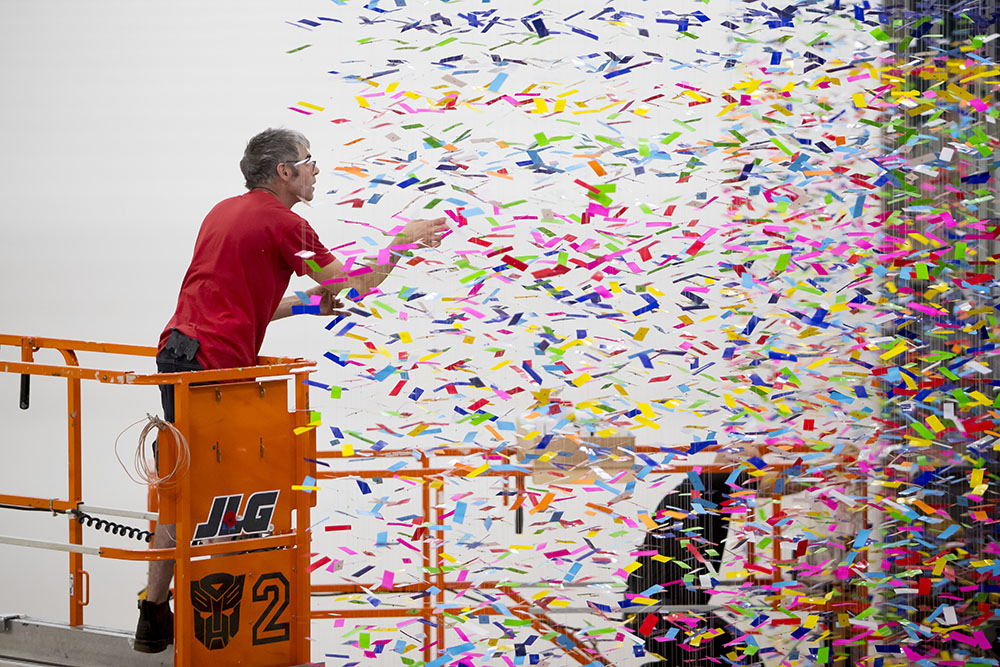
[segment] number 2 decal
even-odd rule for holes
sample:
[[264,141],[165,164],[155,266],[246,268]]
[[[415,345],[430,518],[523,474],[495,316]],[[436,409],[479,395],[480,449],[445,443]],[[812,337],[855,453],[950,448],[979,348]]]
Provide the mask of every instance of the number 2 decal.
[[276,623],[289,604],[289,582],[281,572],[273,572],[262,575],[257,581],[253,589],[253,602],[269,601],[268,606],[253,625],[252,634],[252,645],[260,645],[288,641],[290,637],[290,626],[289,622]]

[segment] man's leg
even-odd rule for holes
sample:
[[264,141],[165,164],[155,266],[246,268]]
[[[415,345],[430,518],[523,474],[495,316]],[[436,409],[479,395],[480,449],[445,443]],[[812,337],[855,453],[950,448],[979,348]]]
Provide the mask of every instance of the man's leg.
[[[156,653],[166,650],[173,640],[173,617],[168,600],[170,583],[173,575],[174,560],[167,561],[150,561],[149,566],[146,599],[139,602],[140,613],[133,645],[134,650],[146,653]],[[170,548],[175,545],[173,524],[164,524],[157,527],[151,544],[152,548]]]
[[[148,571],[148,577],[146,593],[146,600],[154,604],[162,603],[168,600],[170,584],[173,576],[174,566],[174,560],[164,560],[162,561],[150,561]],[[175,546],[175,528],[173,524],[157,526],[151,545],[155,549],[167,549]]]
[[[139,602],[140,613],[133,647],[136,651],[151,653],[162,652],[173,640],[173,617],[169,603],[169,590],[174,570],[174,560],[164,561],[150,561],[148,568],[146,599]],[[171,334],[165,347],[157,356],[157,370],[161,373],[181,372],[203,370],[194,357],[199,343],[175,330]],[[158,524],[151,544],[152,548],[170,548],[175,546],[175,524]],[[165,421],[174,422],[174,394],[172,385],[160,385],[161,395]]]

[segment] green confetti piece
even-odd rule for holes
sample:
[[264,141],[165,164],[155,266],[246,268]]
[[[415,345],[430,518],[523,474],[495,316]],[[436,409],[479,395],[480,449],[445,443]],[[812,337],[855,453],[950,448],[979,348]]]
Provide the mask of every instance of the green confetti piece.
[[780,273],[784,271],[787,267],[790,261],[791,253],[784,253],[779,257],[775,267],[775,273]]
[[330,396],[333,399],[340,399],[341,397],[342,388],[338,386],[332,386]]
[[664,145],[668,145],[683,134],[679,131],[675,131],[670,134],[664,139],[660,143]]
[[298,52],[310,47],[311,45],[312,44],[308,44],[298,47],[297,47],[286,52],[288,54],[290,54]]
[[879,27],[876,27],[869,33],[873,36],[880,41],[888,41],[892,38],[887,34]]
[[808,46],[812,46],[823,39],[828,36],[828,32],[822,32],[813,39],[813,40],[807,43]]
[[436,44],[429,46],[421,50],[426,51],[449,44],[457,40],[457,37],[449,37]]
[[791,155],[794,153],[789,150],[786,146],[775,137],[771,137],[770,141],[774,144],[783,152],[787,155]]
[[937,369],[940,374],[951,380],[956,381],[961,380],[958,376],[948,369],[943,367]]

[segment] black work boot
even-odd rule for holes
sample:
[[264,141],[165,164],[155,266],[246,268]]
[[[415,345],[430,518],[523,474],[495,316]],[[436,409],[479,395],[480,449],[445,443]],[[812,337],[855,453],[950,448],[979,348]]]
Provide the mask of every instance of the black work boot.
[[146,600],[139,600],[139,607],[140,612],[133,645],[135,651],[146,653],[156,653],[164,651],[173,640],[173,615],[169,605],[169,600],[158,604],[151,603]]

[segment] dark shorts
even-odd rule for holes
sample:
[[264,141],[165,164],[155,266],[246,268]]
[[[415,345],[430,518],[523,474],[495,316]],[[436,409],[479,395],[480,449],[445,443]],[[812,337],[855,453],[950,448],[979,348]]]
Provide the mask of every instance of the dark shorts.
[[[184,372],[204,370],[195,357],[200,345],[199,341],[184,334],[173,328],[166,344],[156,357],[157,369],[158,373],[167,373]],[[159,385],[165,421],[174,422],[175,416],[175,408],[174,385]]]

